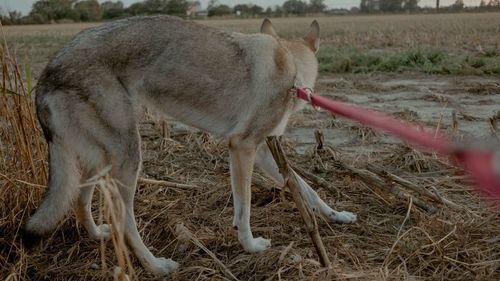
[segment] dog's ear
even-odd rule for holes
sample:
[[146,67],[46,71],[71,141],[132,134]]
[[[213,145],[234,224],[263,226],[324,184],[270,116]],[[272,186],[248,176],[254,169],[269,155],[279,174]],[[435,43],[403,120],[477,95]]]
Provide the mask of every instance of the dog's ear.
[[315,19],[311,25],[308,33],[304,38],[305,41],[308,45],[315,53],[318,51],[320,42],[320,28],[318,23]]
[[280,38],[279,37],[275,31],[273,26],[270,20],[266,18],[263,22],[261,26],[260,32],[266,34],[270,35],[276,38]]

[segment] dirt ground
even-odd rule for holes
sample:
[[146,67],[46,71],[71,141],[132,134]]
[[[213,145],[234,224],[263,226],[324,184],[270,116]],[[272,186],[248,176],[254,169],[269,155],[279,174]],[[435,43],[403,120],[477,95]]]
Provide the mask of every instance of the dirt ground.
[[[323,198],[336,209],[352,211],[358,214],[359,221],[352,225],[332,224],[320,219],[321,234],[334,265],[334,280],[494,280],[500,279],[500,249],[496,242],[499,238],[498,212],[486,206],[472,190],[467,178],[447,160],[428,153],[421,153],[397,140],[349,121],[333,117],[327,113],[307,108],[291,119],[285,141],[287,152],[294,163],[329,182],[330,188],[313,184]],[[321,280],[325,278],[317,262],[317,257],[290,196],[276,190],[266,190],[274,185],[264,180],[257,171],[255,178],[252,211],[252,224],[257,234],[273,239],[273,248],[265,254],[249,255],[242,252],[236,240],[235,231],[230,228],[231,210],[225,143],[171,121],[173,139],[182,163],[171,161],[172,155],[163,157],[154,147],[163,147],[158,142],[158,125],[143,124],[142,133],[149,141],[145,141],[145,163],[144,174],[150,177],[180,181],[199,185],[202,190],[194,193],[198,198],[192,208],[178,208],[179,199],[171,198],[173,214],[167,213],[170,227],[176,221],[182,220],[228,267],[240,280]],[[443,129],[459,140],[465,138],[491,139],[493,135],[488,119],[500,111],[500,80],[494,76],[442,76],[407,73],[403,74],[366,74],[320,75],[316,89],[323,95],[382,111],[433,128]],[[321,130],[328,145],[347,163],[357,168],[381,167],[387,172],[394,173],[428,190],[435,188],[440,195],[456,204],[453,208],[418,195],[416,197],[436,208],[436,212],[425,210],[416,203],[363,183],[360,179],[337,167],[331,157],[315,149],[314,130]],[[202,253],[196,252],[201,260],[180,255],[175,250],[172,256],[185,266],[176,278],[183,281],[209,259]],[[222,278],[221,274],[213,272],[212,280]],[[215,271],[213,261],[205,265]],[[165,244],[155,240],[152,245]],[[456,116],[454,126],[453,111]]]
[[[416,121],[427,126],[444,129],[450,129],[453,125],[453,111],[456,116],[457,128],[454,132],[457,138],[474,138],[487,139],[492,136],[492,132],[489,119],[500,112],[500,79],[496,76],[475,76],[429,75],[417,73],[406,73],[402,74],[325,74],[320,76],[317,82],[316,88],[321,95],[327,95],[339,100],[366,107],[391,114],[410,121]],[[294,126],[290,126],[286,136],[297,142],[298,152],[302,152],[315,141],[310,127],[321,127],[325,135],[326,142],[337,147],[356,150],[356,137],[345,127],[330,126],[331,121],[327,113],[317,114],[309,109],[293,118],[291,122]],[[381,135],[377,135],[378,139],[373,141],[379,145],[394,143],[394,139]],[[340,120],[344,123],[351,124],[345,120]]]
[[[251,225],[256,235],[272,239],[273,247],[264,253],[248,254],[243,251],[231,226],[232,204],[225,142],[172,121],[167,122],[171,128],[170,139],[163,139],[160,124],[147,117],[140,125],[144,163],[141,177],[196,185],[198,188],[167,188],[149,184],[141,184],[136,195],[135,207],[141,235],[154,254],[171,258],[181,263],[180,271],[170,275],[170,280],[231,280],[208,254],[198,247],[181,239],[175,231],[176,224],[182,223],[240,280],[500,280],[500,227],[497,210],[488,206],[472,189],[469,180],[447,159],[418,151],[404,143],[359,125],[307,107],[291,118],[284,142],[286,153],[297,166],[327,181],[328,185],[311,184],[325,201],[336,209],[356,212],[359,221],[350,225],[333,224],[319,218],[320,232],[333,265],[333,275],[326,277],[290,195],[263,178],[258,171],[254,175]],[[458,139],[474,137],[484,139],[494,137],[488,120],[500,111],[500,79],[496,76],[442,76],[413,73],[396,74],[321,74],[316,87],[320,94],[385,112],[434,128],[443,129]],[[111,244],[92,241],[71,214],[41,246],[31,251],[22,250],[15,235],[23,221],[38,203],[35,199],[13,222],[8,222],[2,231],[9,236],[0,237],[0,251],[4,265],[0,264],[0,280],[110,280],[116,260]],[[437,192],[440,197],[453,202],[451,206],[389,181],[387,187],[396,188],[408,196],[399,196],[365,182],[336,163],[339,159],[351,167],[372,171],[376,167],[409,181],[427,192]],[[314,130],[321,130],[335,157],[326,150],[316,150]],[[151,275],[133,258],[137,280],[165,280]],[[96,194],[94,202],[94,216],[98,217],[99,202]],[[35,79],[41,68],[37,63],[33,68]],[[17,188],[31,188],[20,183]]]

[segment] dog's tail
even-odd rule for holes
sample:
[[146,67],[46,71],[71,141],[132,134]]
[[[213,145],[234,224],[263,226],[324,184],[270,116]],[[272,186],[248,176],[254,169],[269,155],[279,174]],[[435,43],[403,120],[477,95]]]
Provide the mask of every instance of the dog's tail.
[[58,222],[66,215],[78,193],[78,188],[80,177],[76,153],[64,145],[58,136],[58,132],[54,130],[50,108],[43,100],[43,96],[37,96],[37,114],[49,147],[49,172],[48,189],[41,204],[33,215],[28,221],[24,227],[23,232],[23,240],[28,247],[37,241],[39,237],[51,231],[56,227]]

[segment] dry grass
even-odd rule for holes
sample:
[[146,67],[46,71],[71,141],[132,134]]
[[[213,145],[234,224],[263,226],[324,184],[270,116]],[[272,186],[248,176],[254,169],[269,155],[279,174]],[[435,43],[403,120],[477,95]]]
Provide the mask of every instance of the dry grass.
[[[368,49],[407,48],[418,46],[432,47],[449,50],[475,50],[480,44],[482,48],[500,48],[500,39],[497,35],[500,30],[500,13],[483,13],[482,14],[396,15],[350,16],[324,17],[317,18],[321,26],[321,38],[323,43],[337,47],[359,47]],[[271,20],[281,36],[295,38],[302,37],[313,18],[277,18]],[[227,30],[249,33],[257,32],[261,22],[259,19],[237,21],[227,20],[203,21],[201,23]]]
[[[500,280],[500,228],[497,211],[487,207],[471,190],[468,181],[447,161],[431,154],[418,152],[402,144],[379,144],[371,132],[357,126],[352,146],[379,145],[375,151],[334,149],[337,156],[311,146],[306,154],[297,154],[294,149],[295,143],[285,142],[285,149],[291,160],[299,167],[326,180],[332,188],[314,185],[321,197],[336,208],[356,212],[360,221],[352,225],[336,225],[319,218],[320,232],[333,265],[333,272],[336,280]],[[173,280],[232,280],[227,271],[240,280],[319,280],[325,275],[289,194],[276,189],[265,189],[272,185],[257,174],[253,188],[252,225],[255,233],[272,239],[273,247],[264,253],[248,254],[243,251],[231,226],[232,210],[226,144],[204,133],[176,127],[171,131],[171,139],[164,140],[159,126],[145,117],[140,127],[144,162],[143,177],[187,183],[198,187],[162,187],[151,184],[141,184],[136,195],[135,205],[139,230],[145,242],[155,254],[172,258],[181,264],[180,271],[169,276]],[[46,179],[44,142],[36,121],[25,69],[20,67],[3,45],[1,52],[3,69],[0,118],[0,280],[110,280],[116,265],[126,263],[126,257],[117,253],[123,250],[119,239],[103,243],[91,240],[72,214],[36,249],[28,252],[20,245],[17,234],[20,227],[41,200]],[[436,187],[440,195],[461,206],[452,209],[410,190],[404,190],[438,209],[431,214],[416,206],[412,200],[399,199],[391,193],[373,188],[336,164],[339,159],[354,167],[368,169],[375,166],[401,177],[429,191]],[[95,218],[107,219],[115,213],[106,212],[111,205],[112,180],[95,182],[103,192],[96,194],[94,202]],[[148,274],[131,255],[135,277],[139,280],[164,280]],[[301,119],[331,120],[329,115],[306,110]],[[353,127],[336,121],[335,126],[349,128]],[[370,17],[361,17],[359,22],[368,21]],[[403,188],[397,184],[386,182],[391,186]],[[186,228],[177,231],[180,223]],[[343,18],[331,20],[341,22]]]
[[[320,17],[322,46],[343,49],[350,49],[355,48],[356,52],[384,50],[392,50],[397,51],[417,48],[429,48],[453,55],[459,53],[474,54],[498,50],[500,46],[500,13],[466,13],[462,14],[394,15],[352,16]],[[22,26],[9,26],[5,28],[7,40],[18,48],[21,54],[28,54],[37,69],[42,66],[51,55],[74,35],[83,29],[95,26],[95,23],[79,24],[44,25]],[[279,34],[284,37],[293,38],[303,37],[313,18],[277,18],[272,20]],[[247,19],[245,20],[211,20],[199,21],[200,23],[226,30],[248,33],[254,33],[259,31],[262,19]]]
[[[500,30],[500,13],[466,13],[462,14],[394,15],[354,16],[321,17],[317,18],[320,23],[323,42],[332,44],[339,47],[348,46],[365,46],[366,48],[411,47],[418,45],[429,46],[448,49],[474,49],[480,44],[483,48],[499,46],[500,40],[497,35]],[[74,35],[83,29],[99,25],[95,23],[87,23],[85,24],[72,24],[13,26],[5,27],[7,38],[10,42],[25,42],[36,36],[46,40],[58,37],[66,38]],[[197,21],[200,23],[226,30],[247,33],[254,33],[259,31],[262,19],[245,19],[243,20],[211,20]],[[271,20],[279,33],[285,37],[302,37],[313,18],[276,18]]]
[[16,60],[15,54],[11,54],[2,41],[0,51],[2,70],[2,87],[0,97],[0,219],[0,263],[2,270],[1,276],[8,276],[5,266],[12,263],[23,264],[24,260],[13,260],[12,256],[22,256],[23,250],[18,244],[12,244],[12,240],[17,238],[19,227],[19,222],[26,218],[28,210],[34,208],[34,204],[43,194],[47,176],[47,169],[44,161],[46,152],[45,144],[38,128],[31,97],[31,81],[29,81],[29,68],[21,68]]

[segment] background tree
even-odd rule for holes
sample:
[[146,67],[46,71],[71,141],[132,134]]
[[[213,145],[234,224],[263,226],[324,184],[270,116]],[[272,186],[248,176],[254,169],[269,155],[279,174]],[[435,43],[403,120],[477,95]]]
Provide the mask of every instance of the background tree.
[[123,2],[119,1],[115,2],[110,1],[106,1],[101,4],[101,9],[103,13],[102,18],[105,19],[109,19],[120,18],[124,16],[125,11]]
[[274,12],[274,16],[278,17],[282,17],[284,12],[283,13],[283,8],[281,6],[277,5],[276,5],[273,11]]
[[465,5],[464,4],[463,0],[456,0],[454,4],[451,7],[452,10],[455,11],[461,11],[463,10]]
[[207,7],[209,17],[216,16],[221,16],[228,15],[232,14],[232,10],[233,11],[229,6],[225,5],[219,5],[217,0],[210,0],[208,4],[208,9]]
[[169,0],[165,8],[166,8],[166,13],[172,15],[180,16],[184,17],[187,15],[187,11],[189,6],[189,3],[185,0]]
[[380,0],[380,11],[389,12],[397,12],[402,11],[403,5],[403,0]]
[[83,0],[85,1],[80,1],[75,4],[74,7],[75,10],[79,15],[81,21],[98,21],[102,19],[102,15],[103,13],[101,9],[101,7],[97,0]]
[[360,12],[365,13],[372,13],[379,10],[379,2],[374,0],[361,0],[360,5]]
[[250,14],[250,7],[246,4],[239,4],[235,6],[234,5],[233,12],[236,14],[238,14],[242,16],[248,16],[246,15]]
[[271,16],[273,15],[273,11],[271,7],[269,6],[268,6],[265,11],[264,14],[267,16]]
[[418,10],[419,8],[418,4],[419,0],[404,0],[403,3],[403,8],[404,10],[413,12]]
[[37,18],[44,22],[56,21],[62,19],[70,19],[74,21],[79,21],[79,15],[73,8],[73,6],[76,2],[76,0],[39,0],[33,4],[32,9],[30,14],[33,18]]
[[9,19],[12,25],[13,24],[19,24],[21,23],[22,15],[20,12],[13,10],[15,11],[9,11],[8,14]]
[[287,15],[305,15],[307,10],[307,4],[304,2],[300,0],[289,0],[283,3],[283,12]]
[[8,12],[3,11],[0,7],[0,20],[3,26],[4,25],[8,25],[21,24],[22,19],[22,15],[20,12],[16,11],[6,11]]
[[168,0],[146,0],[145,2],[144,0],[144,5],[145,13],[149,15],[159,14],[166,13],[167,9]]
[[308,12],[313,13],[322,13],[326,7],[325,3],[324,5],[324,0],[310,0],[310,2],[308,6]]
[[263,13],[264,10],[263,7],[256,5],[254,5],[250,8],[252,16],[254,17]]
[[360,12],[365,13],[369,13],[371,12],[369,8],[369,0],[361,0],[360,3]]
[[133,16],[140,15],[145,15],[146,13],[146,8],[144,2],[136,2],[138,3],[134,3],[126,9],[126,13]]

